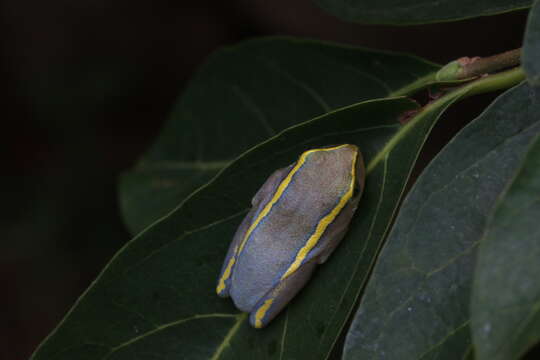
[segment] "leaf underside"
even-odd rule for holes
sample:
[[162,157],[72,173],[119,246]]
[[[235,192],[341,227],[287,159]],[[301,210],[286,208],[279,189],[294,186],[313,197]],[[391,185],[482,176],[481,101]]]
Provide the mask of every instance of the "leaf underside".
[[445,21],[452,21],[481,16],[487,16],[510,11],[523,9],[531,6],[533,0],[479,0],[475,1],[463,0],[426,0],[422,1],[414,0],[313,0],[320,6],[328,12],[346,21],[379,24],[391,24],[400,25],[429,23]]

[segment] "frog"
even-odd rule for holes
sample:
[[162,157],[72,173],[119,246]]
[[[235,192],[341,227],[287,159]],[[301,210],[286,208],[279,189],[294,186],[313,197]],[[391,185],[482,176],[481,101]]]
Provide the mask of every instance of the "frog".
[[219,275],[216,293],[221,297],[231,297],[236,307],[240,310],[249,313],[249,322],[255,329],[263,328],[275,318],[308,282],[317,266],[325,263],[344,237],[359,203],[365,185],[365,170],[363,158],[357,146],[352,144],[343,144],[305,150],[293,164],[277,170],[271,174],[252,199],[252,207],[240,224],[231,242]]

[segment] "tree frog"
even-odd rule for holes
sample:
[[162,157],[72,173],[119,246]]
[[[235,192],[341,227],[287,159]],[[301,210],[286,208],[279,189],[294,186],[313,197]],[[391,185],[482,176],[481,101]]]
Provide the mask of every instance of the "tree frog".
[[252,199],[252,207],[238,228],[227,253],[218,281],[217,294],[222,297],[231,296],[237,308],[250,313],[249,320],[252,327],[261,328],[267,325],[306,284],[317,265],[325,262],[345,235],[349,223],[355,211],[364,186],[365,169],[362,156],[356,145],[344,144],[337,146],[312,149],[304,152],[295,163],[274,172]]

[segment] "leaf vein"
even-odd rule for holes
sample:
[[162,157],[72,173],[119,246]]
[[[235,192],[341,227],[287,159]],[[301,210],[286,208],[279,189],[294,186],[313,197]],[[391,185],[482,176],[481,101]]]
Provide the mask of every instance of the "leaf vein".
[[212,357],[211,356],[210,360],[215,360],[219,359],[224,350],[230,345],[230,341],[234,335],[235,335],[243,321],[247,318],[247,313],[242,313],[239,315],[237,315],[237,320],[236,324],[232,327],[226,335],[222,342],[216,350]]
[[244,105],[249,110],[254,114],[256,119],[261,123],[263,127],[270,136],[275,136],[276,132],[270,124],[261,108],[237,85],[233,85],[232,87],[234,94],[238,96]]
[[261,61],[267,65],[267,66],[291,81],[292,84],[303,90],[311,96],[314,101],[320,105],[325,113],[331,112],[332,108],[326,102],[320,94],[312,87],[303,81],[300,80],[294,76],[289,72],[282,67],[278,65],[278,64],[267,59],[261,59]]
[[111,348],[110,352],[102,359],[106,359],[109,357],[115,352],[123,348],[154,334],[172,327],[194,320],[202,319],[207,318],[234,318],[241,319],[243,314],[229,314],[213,313],[211,314],[200,314],[196,315],[186,318],[177,320],[172,322],[157,326],[156,328],[122,343],[112,348]]
[[445,335],[445,337],[428,349],[420,355],[419,354],[418,359],[422,359],[423,357],[427,355],[436,348],[441,345],[446,341],[453,335],[455,334],[470,323],[470,319],[469,319],[464,322]]
[[288,327],[289,313],[288,308],[286,308],[285,313],[285,319],[284,323],[283,332],[281,340],[280,356],[279,359],[282,360],[283,358],[285,343],[286,335]]
[[182,234],[173,240],[167,242],[158,247],[147,254],[138,262],[124,269],[122,273],[125,275],[133,269],[139,266],[156,254],[173,243],[179,241],[188,236],[193,234],[207,229],[218,224],[228,221],[236,217],[245,213],[250,209],[247,208],[227,217],[223,218],[202,226],[196,229],[184,231]]

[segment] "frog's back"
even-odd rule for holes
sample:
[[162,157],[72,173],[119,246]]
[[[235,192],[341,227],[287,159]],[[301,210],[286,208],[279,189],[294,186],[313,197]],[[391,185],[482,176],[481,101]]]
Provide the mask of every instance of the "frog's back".
[[[319,149],[306,152],[283,180],[253,222],[254,226],[247,235],[244,247],[239,255],[232,278],[231,295],[238,308],[249,312],[257,302],[278,283],[285,274],[291,271],[293,263],[300,264],[310,259],[318,253],[317,241],[324,236],[324,226],[321,226],[321,221],[331,215],[342,199],[350,190],[354,183],[354,158],[357,153],[348,148],[343,149],[339,147],[335,150]],[[307,252],[305,246],[308,241],[315,245]]]

